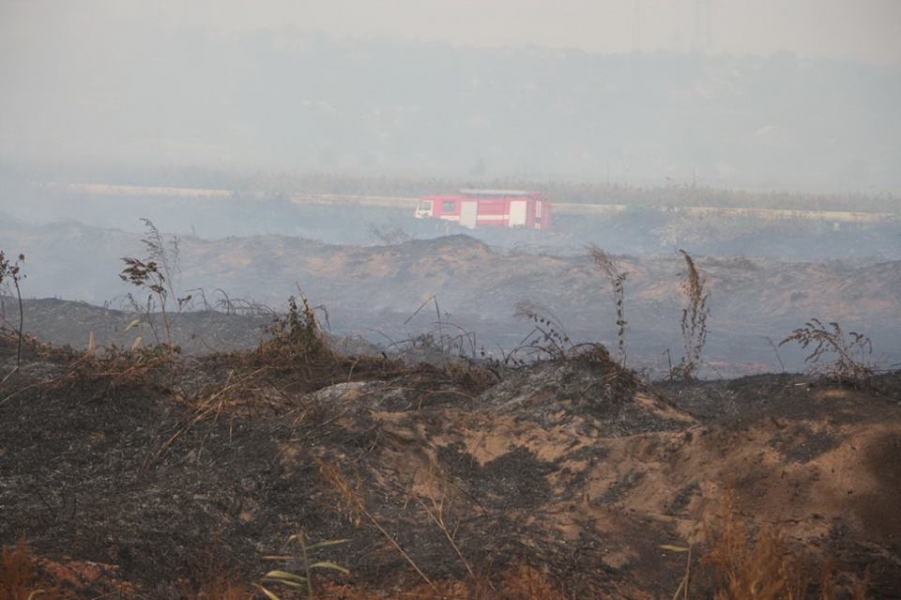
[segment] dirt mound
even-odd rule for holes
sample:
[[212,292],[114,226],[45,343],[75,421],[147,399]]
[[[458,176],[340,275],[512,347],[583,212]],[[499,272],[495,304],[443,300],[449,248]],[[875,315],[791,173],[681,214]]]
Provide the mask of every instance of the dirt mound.
[[399,245],[399,249],[415,257],[425,254],[470,258],[484,258],[495,254],[487,244],[471,236],[463,234],[456,234],[437,238],[421,240],[410,240]]
[[[27,332],[41,340],[58,345],[71,345],[77,348],[118,346],[127,348],[133,345],[148,346],[168,340],[163,315],[137,310],[121,310],[56,299],[37,299],[24,301],[24,320]],[[234,312],[209,310],[189,311],[168,315],[172,340],[187,354],[204,354],[250,348],[258,344],[265,335],[266,328],[272,324],[274,313],[266,314],[262,309],[255,314],[238,314]],[[12,305],[9,298],[5,298],[8,307]]]
[[[5,379],[0,390],[0,543],[11,546],[22,536],[50,565],[101,565],[109,577],[79,584],[83,592],[107,593],[113,576],[126,597],[178,597],[215,572],[244,583],[259,581],[268,569],[303,570],[301,559],[270,560],[263,557],[293,552],[287,537],[302,531],[308,541],[348,540],[316,554],[351,569],[349,577],[323,573],[315,578],[324,595],[329,581],[381,591],[383,597],[498,597],[512,573],[534,573],[564,597],[670,598],[685,576],[686,556],[677,549],[693,547],[693,595],[708,597],[715,582],[698,560],[711,546],[709,524],[727,497],[750,529],[777,526],[792,549],[817,565],[833,558],[841,570],[860,575],[869,570],[871,594],[883,598],[901,597],[901,527],[895,506],[901,483],[896,457],[901,443],[900,399],[875,392],[818,386],[808,378],[780,376],[663,388],[645,385],[597,352],[509,371],[464,364],[406,367],[383,359],[335,356],[321,361],[280,360],[278,354],[251,353],[183,358],[147,353],[104,359],[28,345],[23,368]],[[8,338],[0,348],[4,377],[13,368],[15,347]],[[897,380],[876,382],[891,390]]]

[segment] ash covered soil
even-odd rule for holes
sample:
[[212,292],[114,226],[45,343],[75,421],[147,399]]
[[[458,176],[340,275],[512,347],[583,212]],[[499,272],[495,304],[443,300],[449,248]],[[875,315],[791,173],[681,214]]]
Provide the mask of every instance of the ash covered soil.
[[[881,374],[868,389],[841,387],[811,376],[765,375],[724,381],[647,384],[619,367],[597,346],[569,358],[510,369],[455,360],[442,365],[407,365],[378,356],[347,355],[270,341],[251,350],[182,356],[144,350],[138,353],[64,350],[28,341],[17,371],[15,335],[0,339],[0,544],[11,545],[23,538],[36,555],[43,587],[58,585],[63,597],[197,598],[199,588],[224,578],[247,591],[238,597],[264,597],[256,584],[273,568],[302,574],[303,560],[265,558],[299,554],[287,538],[301,532],[308,541],[347,540],[314,553],[349,569],[347,576],[323,569],[313,575],[318,598],[671,598],[685,576],[687,555],[677,549],[691,547],[692,597],[711,597],[717,581],[706,560],[720,518],[746,523],[752,533],[773,526],[814,575],[809,597],[821,597],[820,569],[829,562],[842,574],[831,579],[838,597],[854,578],[869,577],[869,598],[901,598],[901,376]],[[292,592],[265,582],[284,599]]]

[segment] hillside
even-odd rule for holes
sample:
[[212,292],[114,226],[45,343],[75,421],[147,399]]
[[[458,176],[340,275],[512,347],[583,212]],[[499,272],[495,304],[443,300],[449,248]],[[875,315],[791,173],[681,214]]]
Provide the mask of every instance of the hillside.
[[[312,568],[309,581],[316,598],[440,598],[553,600],[567,598],[751,598],[751,587],[766,581],[772,598],[901,598],[901,526],[894,501],[901,491],[901,382],[897,370],[897,321],[901,263],[869,253],[892,242],[893,223],[830,228],[775,222],[759,228],[731,220],[691,221],[673,230],[700,245],[752,235],[759,246],[785,245],[773,255],[698,255],[693,262],[709,295],[708,333],[697,366],[704,381],[678,377],[687,262],[682,255],[662,251],[612,256],[625,279],[627,371],[617,353],[616,306],[608,281],[572,228],[559,239],[483,231],[378,244],[336,244],[284,235],[179,239],[167,323],[144,289],[119,281],[123,256],[141,256],[149,249],[137,234],[67,221],[40,225],[3,220],[3,240],[26,251],[23,354],[18,361],[17,301],[0,295],[0,546],[0,598],[25,598],[40,589],[47,598],[269,598],[258,585],[285,599],[308,595],[284,586],[285,577],[305,588],[306,568],[323,559],[348,570]],[[871,336],[874,352],[853,355],[874,372],[836,367],[830,355],[805,366],[812,347],[776,343],[817,316]],[[647,215],[631,214],[614,221],[584,220],[585,239],[640,239]],[[800,246],[827,248],[849,239],[864,256],[803,261],[777,257]],[[28,296],[41,289],[105,300],[94,304]],[[174,238],[161,233],[160,244],[175,258]],[[289,296],[299,297],[298,311],[285,313]],[[307,210],[313,227],[328,215]],[[821,374],[793,375],[809,366]]]
[[[389,346],[448,326],[475,335],[477,347],[497,356],[514,348],[532,328],[514,314],[523,301],[546,309],[573,340],[616,343],[615,316],[609,281],[587,256],[587,245],[597,243],[614,255],[627,278],[624,288],[630,363],[658,375],[667,371],[665,352],[678,353],[682,347],[680,325],[685,264],[676,247],[691,251],[710,291],[706,376],[722,377],[785,369],[802,371],[806,354],[798,346],[784,346],[775,352],[772,345],[812,318],[839,322],[845,330],[865,333],[875,342],[873,359],[881,368],[901,363],[897,314],[901,311],[901,262],[873,254],[882,251],[898,254],[895,223],[834,228],[815,223],[805,227],[794,222],[740,224],[731,219],[682,222],[655,221],[642,214],[586,218],[548,236],[528,235],[536,232],[478,230],[462,235],[423,237],[390,244],[338,244],[284,235],[214,238],[180,237],[174,282],[177,297],[193,297],[177,320],[187,323],[177,341],[192,353],[254,346],[261,325],[301,289],[314,304],[326,308],[333,333]],[[85,226],[72,221],[38,226],[6,220],[0,226],[4,242],[26,254],[26,330],[55,343],[84,347],[93,333],[98,344],[130,345],[138,334],[150,341],[150,332],[125,326],[146,311],[146,294],[119,280],[123,256],[142,256],[142,234]],[[91,303],[74,313],[47,314],[31,299],[51,296],[83,300]],[[341,238],[326,229],[327,215],[308,208],[290,217],[317,229],[321,237]],[[251,328],[228,343],[217,333],[203,330],[214,321],[227,328]],[[263,314],[254,326],[213,312]],[[110,311],[118,314],[116,327],[100,327],[97,320]],[[671,233],[679,246],[661,249],[657,237]],[[365,223],[350,221],[344,227],[365,229]],[[807,251],[812,259],[786,258]],[[739,252],[768,249],[772,255]],[[622,248],[637,250],[634,254],[618,255]]]
[[301,597],[263,575],[273,569],[303,574],[305,563],[288,537],[300,533],[308,543],[345,540],[310,554],[350,569],[348,574],[313,569],[317,598],[670,598],[687,576],[691,597],[709,597],[729,572],[798,591],[809,580],[808,598],[838,597],[865,584],[868,597],[901,598],[901,526],[895,500],[901,490],[901,401],[898,374],[878,376],[869,389],[836,386],[823,379],[789,375],[765,375],[728,381],[648,385],[614,364],[600,346],[517,369],[453,361],[409,367],[381,358],[336,355],[307,336],[303,325],[249,351],[192,358],[151,351],[107,354],[64,351],[28,342],[17,371],[15,335],[0,338],[0,508],[0,543],[10,546],[23,538],[39,559],[18,561],[40,579],[21,588],[48,590],[45,597],[194,598],[262,598],[257,582],[286,598]]

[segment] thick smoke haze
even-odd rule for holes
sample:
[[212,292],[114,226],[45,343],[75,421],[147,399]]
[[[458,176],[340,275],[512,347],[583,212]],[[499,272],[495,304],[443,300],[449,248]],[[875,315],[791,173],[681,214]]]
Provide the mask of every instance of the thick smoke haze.
[[901,0],[0,0],[0,599],[33,597],[150,598],[439,598],[702,598],[787,597],[901,598]]
[[389,37],[414,41],[429,41],[481,47],[523,46],[528,45],[581,49],[599,53],[661,50],[679,52],[698,47],[714,54],[765,55],[787,50],[803,57],[888,62],[901,61],[901,46],[898,36],[901,19],[901,6],[892,0],[761,0],[754,2],[731,0],[562,0],[553,4],[537,0],[454,0],[336,0],[328,3],[288,0],[213,0],[140,2],[135,0],[90,0],[62,3],[49,0],[5,0],[2,7],[4,37],[45,44],[61,29],[77,29],[91,38],[140,23],[153,27],[225,34],[291,27],[325,32],[343,37]]
[[8,163],[141,166],[211,166],[246,169],[593,180],[633,185],[694,182],[727,187],[881,192],[901,189],[901,123],[895,107],[901,106],[901,9],[896,2],[795,1],[789,2],[664,1],[606,2],[334,2],[55,2],[5,0],[0,9],[0,159]]

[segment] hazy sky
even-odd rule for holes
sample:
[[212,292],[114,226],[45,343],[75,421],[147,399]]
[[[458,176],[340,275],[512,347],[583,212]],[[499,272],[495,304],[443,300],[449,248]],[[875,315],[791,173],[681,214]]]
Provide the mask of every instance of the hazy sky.
[[325,31],[338,36],[395,36],[481,46],[516,45],[571,46],[599,52],[625,52],[632,49],[637,39],[641,50],[686,50],[694,44],[706,46],[708,40],[707,13],[710,25],[709,51],[737,54],[769,54],[783,49],[807,57],[838,57],[884,62],[901,61],[901,0],[335,0],[64,0],[0,0],[0,35],[10,40],[28,38],[33,44],[59,26],[79,28],[89,38],[92,31],[139,20],[144,22],[161,21],[170,27],[189,27],[226,33],[259,29],[278,29],[286,26]]
[[[896,108],[901,90],[901,0],[0,0],[0,160],[86,165],[208,165],[255,168],[367,170],[371,172],[463,173],[484,161],[495,175],[524,173],[571,177],[606,175],[622,181],[701,176],[743,185],[853,186],[857,189],[897,189],[900,129]],[[639,62],[650,80],[622,79],[621,61],[559,56],[551,67],[518,52],[519,61],[505,61],[503,52],[472,53],[402,44],[369,44],[379,58],[364,69],[352,45],[318,40],[319,53],[281,52],[279,44],[304,44],[309,30],[339,38],[424,40],[461,46],[578,48],[595,53],[703,50],[712,55],[728,53],[742,60],[708,61],[699,55],[687,61],[672,55]],[[807,64],[792,72],[798,61],[743,59],[786,51],[802,58],[846,58],[881,65]],[[770,65],[769,70],[720,70],[726,65]],[[516,93],[493,93],[494,79]],[[483,72],[480,61],[491,65],[505,72]],[[663,64],[682,65],[670,73]],[[626,100],[617,89],[636,94]]]

